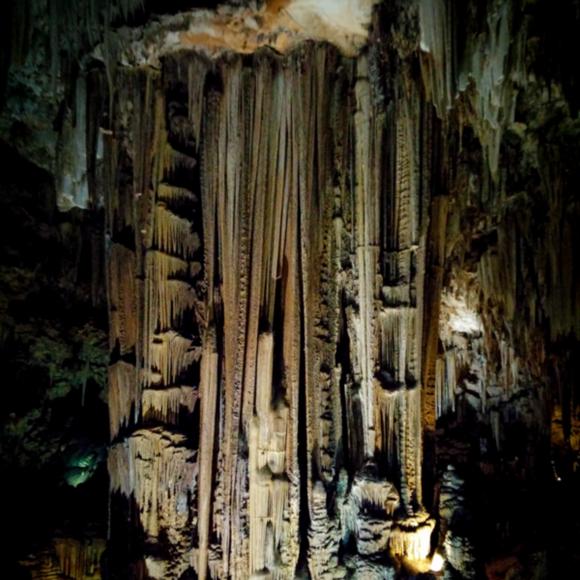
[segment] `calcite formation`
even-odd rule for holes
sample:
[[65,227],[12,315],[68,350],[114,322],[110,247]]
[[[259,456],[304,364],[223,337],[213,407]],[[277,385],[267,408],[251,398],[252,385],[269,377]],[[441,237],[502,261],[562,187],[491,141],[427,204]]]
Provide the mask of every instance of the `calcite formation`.
[[[502,196],[499,177],[502,131],[512,130],[522,37],[508,44],[514,8],[490,2],[486,34],[464,49],[462,70],[453,66],[453,20],[444,2],[419,2],[416,10],[398,12],[417,20],[416,46],[382,27],[393,12],[377,12],[368,50],[351,60],[327,44],[307,43],[282,56],[264,48],[249,56],[189,50],[162,56],[160,69],[121,70],[105,144],[111,285],[113,366],[127,384],[110,383],[114,442],[110,462],[112,488],[136,499],[145,536],[154,544],[163,528],[162,577],[178,577],[190,565],[201,578],[293,577],[302,568],[316,578],[344,577],[350,568],[344,553],[380,566],[387,557],[421,568],[431,555],[434,521],[423,508],[423,460],[433,469],[436,420],[472,408],[491,429],[490,444],[501,450],[506,411],[526,413],[527,425],[543,423],[532,404],[506,407],[506,401],[533,379],[535,361],[523,363],[520,345],[509,324],[518,325],[514,307],[517,283],[514,229],[509,227],[511,201],[499,202],[484,226],[482,246],[473,268],[454,258],[462,213],[479,202],[454,197],[466,167],[449,159],[455,154],[454,127],[470,122],[480,146],[486,187],[465,183],[475,196]],[[167,494],[152,501],[167,461],[180,474],[191,473],[186,500],[180,500],[182,477],[166,480]],[[469,569],[471,553],[454,545],[464,540],[447,532],[451,566]],[[150,466],[134,467],[145,441],[170,436],[172,445],[157,447]],[[573,314],[554,320],[552,334],[575,322]],[[507,326],[490,323],[500,299]],[[151,477],[132,479],[121,472],[152,469]],[[516,62],[508,72],[507,56]],[[121,461],[118,449],[129,449]]]
[[62,195],[70,204],[105,203],[111,363],[109,369],[111,545],[117,543],[115,519],[129,518],[138,546],[120,566],[123,573],[152,578],[386,578],[429,571],[437,547],[449,568],[468,578],[482,573],[485,548],[475,534],[468,488],[473,481],[500,485],[505,479],[561,478],[578,466],[578,338],[580,331],[578,200],[578,97],[562,71],[549,75],[538,53],[555,55],[553,29],[537,30],[542,11],[534,2],[417,0],[407,2],[311,3],[302,1],[228,5],[156,18],[140,27],[125,27],[97,38],[78,82],[74,112],[84,119],[64,131],[63,157],[85,137],[87,152],[62,174]]
[[[386,108],[373,94],[367,57],[349,61],[330,46],[310,44],[282,57],[266,50],[246,59],[231,53],[213,61],[192,52],[167,57],[161,75],[154,71],[124,71],[105,151],[113,180],[107,184],[110,266],[113,363],[111,369],[110,400],[114,442],[109,459],[112,490],[135,496],[144,532],[152,542],[164,527],[167,550],[181,550],[182,565],[173,558],[162,574],[178,577],[189,563],[201,577],[292,577],[302,556],[315,576],[328,577],[345,574],[339,555],[342,536],[356,535],[359,554],[370,557],[387,553],[395,507],[404,514],[405,528],[391,542],[393,555],[423,560],[429,556],[431,524],[414,522],[421,505],[421,378],[425,243],[427,191],[421,187],[420,127],[426,115],[415,91],[401,90],[396,107]],[[176,471],[193,469],[183,520],[160,517],[163,510],[175,511],[180,494],[170,488],[183,480],[171,478],[167,497],[150,500],[168,461]],[[165,440],[164,429],[183,437],[148,452],[150,438]],[[335,495],[340,472],[347,473],[341,500]],[[199,431],[197,443],[184,424]],[[370,460],[373,477],[363,475]],[[189,549],[180,543],[190,533]]]

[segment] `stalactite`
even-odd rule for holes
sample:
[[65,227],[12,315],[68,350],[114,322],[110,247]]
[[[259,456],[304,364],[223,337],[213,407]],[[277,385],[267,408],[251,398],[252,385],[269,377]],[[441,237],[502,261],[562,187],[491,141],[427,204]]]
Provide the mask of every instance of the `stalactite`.
[[[192,439],[183,433],[183,421],[195,416],[200,386],[189,384],[201,355],[201,347],[197,346],[197,322],[203,318],[199,294],[200,266],[194,260],[201,246],[198,232],[194,231],[194,206],[200,203],[192,183],[184,182],[196,160],[171,148],[169,131],[178,126],[166,113],[160,77],[154,70],[123,71],[126,82],[120,86],[114,102],[118,110],[106,154],[111,163],[117,162],[116,173],[108,174],[107,225],[113,240],[109,272],[112,364],[110,369],[109,401],[112,437],[116,439],[108,458],[111,493],[119,492],[136,503],[139,519],[150,547],[143,556],[148,575],[157,578],[177,578],[192,566],[192,538],[187,528],[195,518],[197,499],[197,452],[191,449]],[[134,359],[134,366],[124,361]],[[133,421],[128,417],[134,409]]]
[[121,427],[128,425],[133,411],[134,418],[138,416],[140,409],[140,387],[135,366],[123,361],[120,361],[109,367],[108,396],[110,427],[110,431],[111,439],[115,439]]
[[[339,74],[352,93],[328,90],[336,55],[321,47],[310,47],[286,60],[270,55],[255,55],[252,72],[239,57],[227,57],[214,64],[217,81],[201,91],[201,79],[188,78],[188,108],[201,158],[201,195],[196,195],[192,181],[197,159],[174,148],[169,139],[155,138],[156,151],[150,158],[159,171],[138,170],[156,179],[151,234],[143,234],[147,250],[140,259],[144,269],[143,383],[143,415],[170,424],[178,424],[181,409],[194,409],[191,397],[185,401],[178,381],[201,357],[200,406],[201,423],[196,568],[200,577],[267,573],[280,579],[293,573],[300,551],[300,501],[310,504],[308,567],[314,575],[324,577],[337,562],[344,533],[356,535],[359,557],[389,548],[396,557],[426,559],[433,524],[422,511],[422,428],[456,407],[457,376],[472,356],[455,349],[437,359],[438,305],[446,225],[446,199],[442,196],[429,212],[438,216],[427,233],[425,218],[430,185],[421,135],[430,113],[422,108],[417,87],[399,85],[390,108],[375,100],[367,61],[362,57],[355,66]],[[386,512],[370,517],[362,514],[356,486],[344,495],[352,513],[341,520],[331,515],[337,506],[332,491],[346,456],[355,479],[367,459],[378,454],[397,483],[402,516]],[[190,315],[203,324],[200,351],[180,330]],[[498,347],[504,357],[506,392],[513,386],[518,367],[510,348]],[[503,254],[488,259],[510,264],[514,259],[514,240],[507,231],[501,241]],[[491,264],[489,288],[516,284]],[[203,238],[199,236],[188,208],[201,206]],[[349,354],[336,356],[341,341],[342,307]],[[429,420],[424,414],[426,397],[432,396],[435,411]],[[341,114],[347,119],[341,133],[334,124]],[[156,133],[144,123],[134,129],[149,135]],[[181,123],[175,136],[184,141],[187,130]],[[302,460],[297,442],[303,436],[306,444]],[[423,392],[424,384],[433,380],[432,395]],[[205,62],[190,66],[205,75]],[[142,151],[137,162],[142,167],[147,157]],[[304,69],[305,57],[316,64]],[[194,117],[204,110],[204,123]],[[203,273],[203,286],[193,283]]]
[[[226,2],[217,9],[180,10],[181,1],[140,8],[140,0],[44,0],[10,8],[16,19],[11,47],[18,70],[7,71],[12,104],[0,113],[2,138],[27,151],[53,172],[60,207],[80,205],[97,214],[104,200],[109,332],[110,493],[127,495],[138,513],[144,542],[125,556],[152,578],[345,577],[394,578],[394,565],[426,572],[431,546],[447,552],[449,566],[465,576],[475,576],[472,539],[446,528],[431,542],[438,491],[446,502],[463,496],[453,465],[472,462],[483,483],[512,471],[542,483],[547,462],[557,483],[577,469],[579,437],[576,347],[580,333],[578,258],[577,86],[551,45],[567,23],[543,6],[545,2],[431,0],[335,2]],[[41,98],[48,81],[34,78],[45,51],[52,56],[52,95]],[[61,551],[68,571],[83,566],[74,546]],[[45,574],[62,574],[54,553],[43,562]],[[36,128],[31,111],[40,105],[46,118]],[[571,17],[578,2],[570,0],[561,11]]]
[[182,256],[186,258],[192,257],[195,252],[200,249],[200,241],[197,233],[191,231],[191,222],[174,214],[161,204],[156,207],[155,216],[154,244],[162,251],[173,255]]
[[62,136],[62,141],[59,154],[57,178],[57,205],[62,211],[66,211],[73,207],[89,208],[88,157],[87,106],[87,80],[83,75],[77,79],[75,90],[75,104],[74,109],[66,123]]
[[440,115],[444,115],[450,105],[456,89],[456,81],[453,77],[453,46],[451,38],[452,32],[450,25],[446,0],[419,0],[419,19],[421,30],[421,50],[431,56],[433,64],[426,64],[424,59],[422,62],[423,72],[426,76],[425,85]]
[[[455,19],[453,4],[445,0],[420,0],[418,4],[421,33],[420,39],[422,55],[421,62],[424,84],[441,118],[445,118],[459,93],[467,92],[475,113],[473,124],[484,150],[487,165],[492,175],[497,175],[503,131],[513,122],[519,85],[523,80],[523,61],[525,34],[517,34],[513,41],[512,30],[517,20],[514,9],[509,2],[488,1],[485,22],[467,22],[462,25],[484,26],[479,34],[474,34],[463,47],[456,39],[456,28],[461,25]],[[506,74],[508,63],[512,64],[510,74]]]
[[198,397],[198,391],[192,387],[182,386],[180,387],[172,387],[164,389],[144,389],[142,396],[142,413],[145,418],[154,418],[165,423],[172,424],[178,423],[180,408],[184,407],[189,413],[193,413]]
[[183,321],[186,312],[194,310],[199,301],[196,293],[189,283],[176,277],[188,277],[190,273],[189,263],[182,259],[157,251],[148,251],[146,257],[147,277],[145,287],[145,311],[144,384],[149,385],[160,380],[166,385],[170,385],[200,357],[200,351],[192,347],[192,342],[171,328]]
[[189,189],[165,183],[159,183],[157,190],[157,197],[167,203],[178,201],[186,203],[193,203],[197,199],[194,193]]
[[152,316],[150,319],[161,329],[168,329],[181,319],[187,310],[192,310],[197,302],[197,295],[189,283],[179,280],[167,280],[160,283],[157,289],[158,294],[152,302],[151,309]]
[[209,330],[206,336],[202,355],[199,394],[201,401],[201,418],[199,472],[198,493],[198,530],[199,544],[197,568],[197,573],[201,580],[207,577],[209,543],[210,533],[210,506],[212,498],[212,490],[214,451],[216,428],[216,414],[218,390],[218,355],[216,351],[215,335]]
[[454,412],[456,403],[455,394],[457,384],[456,375],[457,366],[455,360],[455,351],[452,349],[446,352],[444,356],[437,359],[436,393],[437,401],[437,418],[443,416],[449,412]]
[[183,259],[165,254],[162,252],[151,250],[146,255],[148,273],[155,281],[155,283],[160,283],[167,280],[172,277],[183,276],[188,272],[188,263]]
[[[423,556],[427,523],[412,519],[421,502],[421,393],[424,254],[419,247],[425,235],[420,192],[417,93],[401,96],[399,108],[386,111],[375,102],[366,59],[348,63],[330,48],[312,44],[284,58],[263,52],[252,57],[252,66],[233,54],[214,62],[211,83],[206,62],[195,56],[173,60],[166,70],[187,71],[187,108],[200,157],[199,196],[192,180],[197,159],[175,149],[160,127],[150,159],[155,166],[152,234],[143,234],[144,307],[142,417],[178,426],[182,411],[200,409],[196,536],[192,561],[199,578],[266,575],[279,579],[293,577],[301,554],[313,577],[334,577],[346,572],[340,556],[346,536],[355,535],[359,554],[369,558],[385,550],[401,504],[405,517],[405,539],[393,541],[407,557]],[[392,482],[363,470],[367,459],[377,456],[386,461]],[[187,390],[187,400],[180,382],[201,356],[199,388]],[[356,484],[336,495],[334,490],[346,464]],[[192,317],[200,324],[201,348],[182,330]],[[190,208],[201,208],[200,237]],[[381,166],[388,161],[392,173],[387,180]],[[120,469],[113,453],[110,468]]]
[[399,453],[397,449],[397,423],[399,414],[398,409],[399,400],[402,395],[398,390],[394,392],[385,392],[381,394],[380,400],[380,404],[383,438],[385,439],[382,443],[382,448],[386,455],[386,462],[389,469],[393,470],[397,468],[399,464]]
[[179,169],[183,169],[191,171],[194,169],[197,163],[195,158],[189,155],[177,150],[169,144],[165,144],[164,151],[161,160],[161,166],[165,175],[172,176]]
[[393,555],[406,558],[418,562],[426,560],[431,550],[431,535],[435,523],[433,519],[430,519],[426,513],[422,513],[411,519],[404,521],[400,521],[392,528],[389,543],[389,550]]
[[359,267],[358,277],[360,308],[360,326],[357,357],[360,365],[360,382],[363,410],[364,455],[369,457],[372,453],[372,440],[369,436],[374,428],[374,403],[373,380],[376,363],[376,342],[374,338],[375,326],[375,299],[379,235],[378,229],[379,203],[376,189],[372,187],[373,165],[373,127],[371,119],[370,87],[367,75],[368,64],[362,59],[358,62],[359,78],[356,85],[357,109],[355,116],[357,173],[357,183],[355,224],[357,248],[357,263]]
[[121,355],[131,352],[135,348],[138,334],[138,324],[136,294],[136,261],[134,252],[119,244],[112,244],[109,260],[109,288],[110,318],[110,339],[112,349],[118,341]]
[[196,143],[199,147],[203,115],[204,96],[203,92],[206,76],[210,65],[202,57],[196,58],[190,58],[187,69],[188,89],[188,105],[189,115],[194,127]]
[[200,349],[193,347],[192,341],[178,334],[174,331],[169,331],[165,333],[153,335],[153,340],[149,348],[149,358],[151,366],[150,378],[150,383],[145,378],[145,384],[151,384],[157,372],[161,382],[165,385],[173,385],[182,372],[189,370],[194,362],[198,361],[201,355]]

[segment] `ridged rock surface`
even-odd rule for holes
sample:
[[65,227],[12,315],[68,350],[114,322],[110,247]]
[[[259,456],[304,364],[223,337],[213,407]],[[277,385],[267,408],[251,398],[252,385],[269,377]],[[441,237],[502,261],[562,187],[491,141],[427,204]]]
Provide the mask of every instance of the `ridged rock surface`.
[[[160,17],[142,26],[121,28],[94,40],[92,55],[76,81],[74,126],[63,124],[63,151],[83,150],[74,163],[54,167],[62,182],[62,204],[105,203],[111,362],[109,373],[111,540],[114,564],[136,576],[179,579],[194,573],[200,578],[383,578],[428,571],[435,547],[446,555],[447,571],[476,578],[517,535],[483,508],[518,495],[513,481],[533,495],[536,483],[553,493],[557,482],[571,481],[578,466],[578,340],[580,332],[579,142],[577,77],[559,62],[568,45],[557,40],[558,27],[580,17],[573,1],[556,16],[541,2],[415,0],[408,2],[363,3],[346,43],[342,16],[328,12],[324,21],[307,24],[308,2],[275,2]],[[128,518],[135,543],[129,554],[114,556],[122,518]],[[519,551],[514,557],[523,575],[531,565]],[[248,33],[259,14],[263,35]],[[480,506],[472,499],[484,489]]]

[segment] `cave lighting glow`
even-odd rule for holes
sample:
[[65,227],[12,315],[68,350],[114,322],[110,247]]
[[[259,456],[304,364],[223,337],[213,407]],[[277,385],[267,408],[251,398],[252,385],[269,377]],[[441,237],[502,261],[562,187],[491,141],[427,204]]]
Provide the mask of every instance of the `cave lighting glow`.
[[438,572],[442,571],[443,568],[445,563],[445,559],[443,557],[439,552],[435,552],[432,558],[431,563],[430,570],[433,572]]
[[473,335],[481,333],[483,329],[481,320],[477,312],[470,308],[468,306],[463,298],[448,295],[444,297],[443,302],[448,313],[448,323],[451,331],[462,334]]

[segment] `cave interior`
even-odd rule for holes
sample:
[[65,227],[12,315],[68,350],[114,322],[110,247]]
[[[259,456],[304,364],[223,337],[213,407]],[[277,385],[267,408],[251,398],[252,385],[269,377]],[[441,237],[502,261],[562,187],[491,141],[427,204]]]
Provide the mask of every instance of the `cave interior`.
[[574,578],[580,575],[580,217],[580,70],[577,63],[580,0],[6,0],[0,22],[0,355],[6,399],[1,408],[2,513],[6,535],[1,576],[11,580],[169,579],[512,579]]

